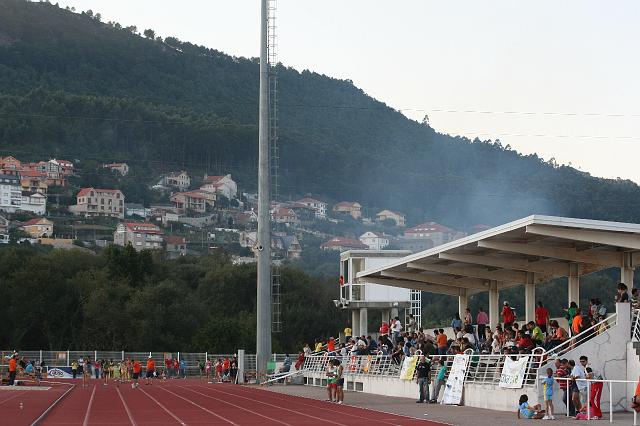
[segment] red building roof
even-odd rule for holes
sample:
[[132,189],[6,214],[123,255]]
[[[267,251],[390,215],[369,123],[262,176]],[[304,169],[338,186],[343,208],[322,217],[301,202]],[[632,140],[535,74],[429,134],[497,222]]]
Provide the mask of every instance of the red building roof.
[[82,188],[78,193],[76,196],[79,197],[87,196],[91,191],[95,191],[97,193],[116,193],[120,192],[121,194],[121,191],[117,189],[106,189],[86,188]]
[[360,241],[355,239],[343,237],[334,237],[334,238],[322,244],[320,248],[331,248],[338,247],[358,249],[366,249],[369,247]]
[[137,233],[152,234],[162,234],[162,232],[158,226],[154,224],[146,222],[128,222],[124,224],[129,230]]
[[455,233],[456,231],[443,225],[439,224],[435,222],[427,222],[429,223],[424,223],[410,228],[405,231],[405,234],[412,233],[428,233],[432,232],[447,233]]
[[169,235],[164,237],[164,241],[168,244],[175,245],[186,244],[186,239],[183,237],[173,235]]

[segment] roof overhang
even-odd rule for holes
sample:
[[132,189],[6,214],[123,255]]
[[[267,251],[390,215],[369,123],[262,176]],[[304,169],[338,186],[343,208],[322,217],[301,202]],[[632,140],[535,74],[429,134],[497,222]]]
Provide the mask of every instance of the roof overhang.
[[500,288],[506,288],[526,283],[542,283],[554,278],[569,276],[572,264],[574,273],[584,275],[612,267],[633,266],[640,260],[640,225],[636,224],[547,216],[534,215],[450,242],[434,248],[401,258],[385,266],[363,271],[357,274],[358,281],[420,290],[443,294],[471,294],[487,290],[493,281]]

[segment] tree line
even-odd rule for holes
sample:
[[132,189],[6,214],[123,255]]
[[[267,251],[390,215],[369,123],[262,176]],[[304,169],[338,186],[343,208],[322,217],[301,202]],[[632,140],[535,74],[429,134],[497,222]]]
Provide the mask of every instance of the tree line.
[[[222,252],[200,257],[185,257],[175,260],[166,260],[161,252],[136,251],[131,247],[109,247],[97,254],[79,250],[52,250],[41,246],[13,245],[0,248],[0,348],[46,350],[207,351],[214,353],[229,352],[242,348],[250,352],[255,351],[256,316],[256,265],[233,265],[229,256]],[[273,349],[279,352],[299,350],[305,342],[335,334],[345,326],[346,316],[335,309],[332,300],[337,293],[337,284],[328,279],[314,278],[294,268],[284,266],[281,271],[283,332],[274,334]]]

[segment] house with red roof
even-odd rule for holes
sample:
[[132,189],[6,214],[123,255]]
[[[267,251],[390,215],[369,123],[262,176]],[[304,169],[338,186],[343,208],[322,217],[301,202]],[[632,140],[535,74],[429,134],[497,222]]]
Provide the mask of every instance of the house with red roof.
[[22,230],[29,234],[32,238],[36,238],[51,237],[53,234],[54,226],[53,222],[45,218],[36,218],[28,221],[24,223],[21,227]]
[[0,173],[8,175],[12,175],[16,176],[19,175],[19,172],[22,167],[21,161],[12,156],[8,156],[6,157],[0,157]]
[[458,231],[435,222],[428,222],[406,229],[403,236],[407,239],[426,239],[431,240],[433,244],[432,246],[437,246],[454,240],[464,235]]
[[110,217],[124,219],[124,202],[125,198],[123,193],[119,190],[115,189],[99,189],[90,187],[81,189],[76,196],[77,200],[76,205],[69,206],[69,210],[74,214],[86,217]]
[[281,223],[294,225],[299,223],[296,213],[292,209],[284,207],[277,207],[271,210],[271,216],[272,220],[276,223]]
[[170,195],[170,201],[179,211],[184,212],[188,210],[194,211],[200,213],[206,212],[208,207],[214,207],[217,197],[215,193],[202,190],[192,190],[194,191],[181,192]]
[[108,169],[114,172],[118,173],[122,176],[126,176],[130,170],[128,164],[124,163],[110,163],[102,165],[104,166],[102,167]]
[[118,224],[114,234],[114,245],[124,246],[131,244],[136,251],[162,249],[163,247],[163,238],[161,229],[157,225],[147,222],[128,222]]
[[343,252],[341,251],[354,250],[365,250],[369,248],[360,241],[352,238],[342,237],[335,237],[329,240],[324,243],[319,247],[324,250],[333,250]]
[[344,214],[349,214],[352,218],[357,220],[361,218],[362,214],[361,212],[362,206],[357,202],[342,201],[334,205],[333,210],[335,213]]
[[186,238],[184,237],[172,235],[169,235],[164,237],[165,248],[169,259],[175,259],[181,256],[185,256],[187,253],[187,245]]

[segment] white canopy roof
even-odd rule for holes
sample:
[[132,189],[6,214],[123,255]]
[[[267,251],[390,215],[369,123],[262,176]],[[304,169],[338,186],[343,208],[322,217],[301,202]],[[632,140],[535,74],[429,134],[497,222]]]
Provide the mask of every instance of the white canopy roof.
[[557,277],[573,275],[584,275],[611,267],[634,267],[640,252],[640,225],[627,223],[533,215],[434,248],[399,259],[384,267],[362,271],[356,275],[360,281],[414,289],[443,294],[458,295],[461,289],[466,289],[466,295],[488,290],[493,281],[501,289],[528,283],[541,283]]

